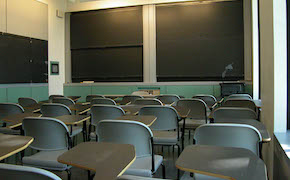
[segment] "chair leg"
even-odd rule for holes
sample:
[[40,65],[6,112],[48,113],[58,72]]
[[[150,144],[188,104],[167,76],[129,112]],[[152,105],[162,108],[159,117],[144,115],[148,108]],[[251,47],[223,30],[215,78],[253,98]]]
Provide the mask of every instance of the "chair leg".
[[86,134],[83,130],[82,135],[83,133],[83,142],[86,142]]
[[166,176],[165,171],[165,167],[163,163],[161,163],[162,169],[162,177],[164,180]]
[[188,139],[190,140],[191,135],[191,131],[189,129],[189,135]]
[[67,175],[68,178],[66,179],[71,180],[71,173],[69,169],[66,169]]

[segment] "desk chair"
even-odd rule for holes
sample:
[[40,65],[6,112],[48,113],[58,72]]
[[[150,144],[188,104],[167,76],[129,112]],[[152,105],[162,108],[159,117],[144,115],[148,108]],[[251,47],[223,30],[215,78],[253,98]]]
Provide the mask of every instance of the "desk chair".
[[91,106],[96,104],[100,104],[113,105],[117,105],[115,101],[109,98],[92,98],[90,102]]
[[53,99],[59,97],[66,97],[62,95],[50,95],[49,98],[49,102],[52,102]]
[[18,179],[27,180],[62,180],[59,177],[51,172],[41,169],[27,166],[13,165],[9,164],[5,164],[1,163],[0,165],[0,169],[1,179],[14,180],[20,180]]
[[[68,115],[72,115],[72,113],[70,109],[65,105],[63,104],[53,103],[49,103],[47,104],[43,104],[41,107],[41,112],[43,117],[52,117],[54,118],[58,116]],[[84,134],[82,127],[78,126],[71,126],[70,133],[70,137],[74,137],[82,132],[83,132],[83,136],[86,136],[86,134]],[[85,141],[85,138],[84,139]]]
[[214,120],[214,122],[219,122],[224,119],[233,119],[231,120],[240,119],[258,119],[256,112],[248,108],[230,107],[220,107],[216,109],[212,112],[212,117]]
[[70,106],[76,105],[75,104],[75,103],[72,99],[65,97],[56,97],[52,99],[52,103],[57,103],[65,105],[69,107]]
[[24,118],[22,125],[24,132],[25,136],[30,136],[34,138],[34,140],[30,146],[31,148],[40,151],[30,156],[23,157],[22,161],[24,165],[36,167],[45,169],[61,171],[67,171],[69,180],[71,176],[69,171],[70,167],[57,161],[58,156],[59,156],[65,152],[70,148],[71,141],[68,128],[62,121],[53,118],[49,118],[45,117],[37,118],[32,117],[30,118]]
[[[185,107],[186,108],[190,109],[190,114],[189,112],[188,118],[185,119],[185,126],[184,127],[189,130],[189,139],[191,134],[190,130],[194,130],[201,125],[206,124],[208,119],[207,118],[207,106],[205,102],[203,100],[199,99],[182,99],[177,102],[177,106]],[[183,127],[183,124],[184,122],[180,121],[179,123],[179,127]]]
[[130,144],[134,145],[136,152],[136,159],[130,167],[126,170],[124,174],[140,176],[147,177],[152,177],[158,169],[161,164],[163,168],[163,179],[165,176],[165,169],[163,163],[163,157],[158,155],[154,155],[153,148],[154,148],[153,141],[153,136],[152,132],[149,127],[148,127],[142,123],[134,121],[118,120],[103,120],[98,123],[97,127],[97,131],[98,137],[100,142],[107,142],[125,144]]
[[248,94],[233,94],[227,97],[229,98],[226,99],[241,99],[252,100],[252,97]]
[[[244,148],[250,150],[259,157],[259,144],[263,141],[260,133],[257,129],[252,126],[239,124],[207,124],[201,126],[197,128],[194,135],[195,143],[199,145],[209,145],[227,147],[231,147]],[[215,180],[220,178],[215,178],[199,174],[195,174],[195,180]]]
[[24,108],[19,105],[15,103],[0,103],[0,116],[1,124],[0,133],[11,134],[20,134],[20,130],[13,130],[9,128],[4,128],[10,123],[4,122],[2,121],[2,117],[3,118],[10,115],[19,114],[24,113]]
[[160,100],[153,98],[146,98],[142,99],[137,99],[131,104],[142,105],[162,105],[162,102]]
[[[179,146],[180,135],[179,131],[178,122],[180,118],[177,112],[173,107],[169,106],[162,106],[158,105],[160,106],[147,106],[140,109],[139,114],[140,115],[152,115],[156,117],[157,117],[157,119],[150,127],[153,133],[153,141],[154,145],[161,145],[163,151],[163,146],[177,146],[178,148],[178,156],[180,153],[180,144]],[[179,169],[178,172],[177,176],[179,179]]]
[[97,124],[102,120],[111,119],[115,119],[121,116],[125,115],[125,113],[123,109],[121,107],[112,105],[93,105],[91,108],[91,122],[89,126],[89,135],[90,135],[89,139],[98,141],[96,132],[92,132],[92,126],[97,127]]
[[92,99],[97,98],[105,98],[105,96],[101,95],[88,95],[86,98],[86,102],[91,102]]
[[179,99],[180,101],[180,97],[177,95],[173,94],[169,95],[171,94],[168,94],[164,95],[159,95],[155,97],[160,100],[163,104],[171,105],[175,104]]
[[244,99],[227,99],[222,106],[225,107],[242,107],[251,109],[258,114],[258,109],[255,104],[252,100]]
[[32,106],[38,104],[38,103],[34,98],[26,97],[22,97],[18,98],[18,103],[23,107],[27,107]]
[[192,98],[196,99],[200,99],[204,101],[211,111],[213,109],[217,106],[217,100],[213,95],[201,94],[196,94],[198,95],[194,95]]
[[135,100],[139,99],[143,99],[143,97],[139,95],[125,95],[121,101],[120,100],[120,105],[125,105],[129,104],[133,102],[135,102]]

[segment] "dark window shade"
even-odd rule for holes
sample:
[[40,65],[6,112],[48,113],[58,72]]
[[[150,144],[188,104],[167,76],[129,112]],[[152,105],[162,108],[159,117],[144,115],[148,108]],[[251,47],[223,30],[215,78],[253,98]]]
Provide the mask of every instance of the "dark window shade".
[[14,35],[8,34],[0,34],[0,57],[1,61],[0,72],[0,83],[43,83],[47,82],[47,67],[46,63],[48,59],[47,41],[44,41],[36,39]]
[[130,7],[126,8],[109,9],[94,11],[74,13],[71,16],[71,48],[74,49],[86,48],[105,47],[117,46],[138,45],[142,45],[143,39],[142,7]]
[[118,48],[92,49],[84,50],[72,50],[72,68],[73,74],[72,78],[74,82],[78,82],[88,80],[93,80],[97,82],[126,81],[143,81],[142,73],[143,75],[142,54],[143,48],[142,47]]
[[138,7],[134,7],[111,9],[74,13],[71,16],[71,28],[72,72],[72,81],[75,82],[87,81],[104,82],[138,82],[143,81],[143,29],[142,6]]
[[[234,1],[232,2],[220,2],[198,3],[181,3],[164,5],[160,5],[156,7],[157,35],[157,81],[180,81],[203,80],[234,80],[243,79],[244,75],[244,49],[243,14],[243,6],[242,1]],[[222,74],[228,64],[232,64],[233,70],[226,73],[225,78],[222,78]]]

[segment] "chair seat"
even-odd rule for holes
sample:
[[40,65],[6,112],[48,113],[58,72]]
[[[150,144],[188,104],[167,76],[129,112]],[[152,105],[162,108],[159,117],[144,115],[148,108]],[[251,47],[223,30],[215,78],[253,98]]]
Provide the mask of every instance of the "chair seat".
[[0,127],[0,133],[14,135],[20,135],[20,130],[15,130],[8,128],[4,127]]
[[155,168],[154,172],[150,171],[152,170],[152,156],[141,157],[137,158],[131,166],[126,170],[124,174],[127,175],[131,175],[147,177],[152,177],[153,174],[151,173],[155,173],[160,165],[161,165],[163,161],[163,157],[158,155],[154,155],[154,160]]
[[178,143],[177,135],[177,131],[152,131],[153,133],[153,140],[154,144],[161,144],[168,145],[170,144],[174,145]]
[[70,167],[57,161],[57,158],[65,152],[67,151],[66,148],[65,150],[49,151],[41,151],[35,154],[30,156],[26,156],[22,158],[23,165],[31,166],[45,169],[56,170],[62,171],[67,169],[70,168]]
[[70,137],[73,137],[78,134],[82,132],[82,130],[83,130],[81,126],[72,126],[72,134],[71,132],[71,128],[69,125],[68,127],[70,135]]
[[162,180],[158,178],[153,178],[147,177],[149,178],[137,176],[127,175],[123,175],[119,177],[118,176],[117,180]]
[[194,175],[195,179],[196,180],[222,180],[224,179],[220,178],[209,176],[204,175],[195,173]]
[[[188,129],[195,129],[201,125],[206,124],[206,120],[204,119],[195,119],[187,118],[185,121],[185,128]],[[183,127],[183,121],[180,121],[179,123],[179,127],[183,128],[181,127]]]

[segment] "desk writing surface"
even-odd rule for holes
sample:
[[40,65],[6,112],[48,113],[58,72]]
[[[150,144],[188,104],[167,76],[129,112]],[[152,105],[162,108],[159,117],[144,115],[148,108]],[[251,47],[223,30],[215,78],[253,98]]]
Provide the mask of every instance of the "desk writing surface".
[[27,112],[31,112],[32,113],[39,112],[42,104],[38,103],[30,106],[24,107],[23,107],[26,113]]
[[6,122],[10,123],[8,127],[10,128],[14,128],[22,125],[22,122],[24,118],[29,117],[40,117],[41,115],[42,114],[30,113],[25,112],[25,113],[16,114],[4,117],[2,120]]
[[[137,114],[140,110],[142,108],[147,106],[151,106],[149,105],[137,105],[131,104],[129,105],[122,105],[120,106],[123,110],[128,112],[129,111],[131,115],[133,114]],[[180,107],[182,106],[170,106],[177,110],[178,115],[182,118],[186,118],[188,115],[190,111],[188,108]]]
[[97,179],[114,179],[118,176],[122,175],[122,174],[134,161],[136,157],[135,153],[135,149],[133,145],[97,142],[85,142],[80,144],[79,144],[65,153],[58,157],[58,162],[76,167],[87,170],[95,171],[96,176],[94,177]]
[[235,120],[231,119],[225,119],[221,120],[217,123],[226,123],[243,124],[250,125],[256,128],[260,133],[262,137],[262,141],[265,142],[269,142],[271,141],[271,137],[267,129],[263,123],[254,119],[233,119]]
[[2,160],[25,149],[26,148],[32,143],[34,139],[31,137],[27,136],[13,135],[9,135],[0,133],[0,160]]
[[192,145],[186,147],[179,157],[176,162],[176,167],[181,170],[196,173],[207,175],[230,180],[267,180],[266,167],[263,161],[251,151],[246,149],[241,148],[223,147],[212,146],[196,145]]
[[84,104],[76,104],[68,107],[73,111],[78,111],[79,114],[83,114],[89,111],[91,106],[90,104],[82,105]]
[[86,115],[66,115],[62,116],[59,116],[55,118],[58,119],[65,123],[67,125],[74,125],[79,124],[90,119],[90,116]]
[[126,116],[121,116],[115,119],[120,120],[128,120],[140,122],[148,126],[150,126],[156,121],[157,117],[153,116],[148,116],[138,115],[134,116],[130,115],[124,115]]

